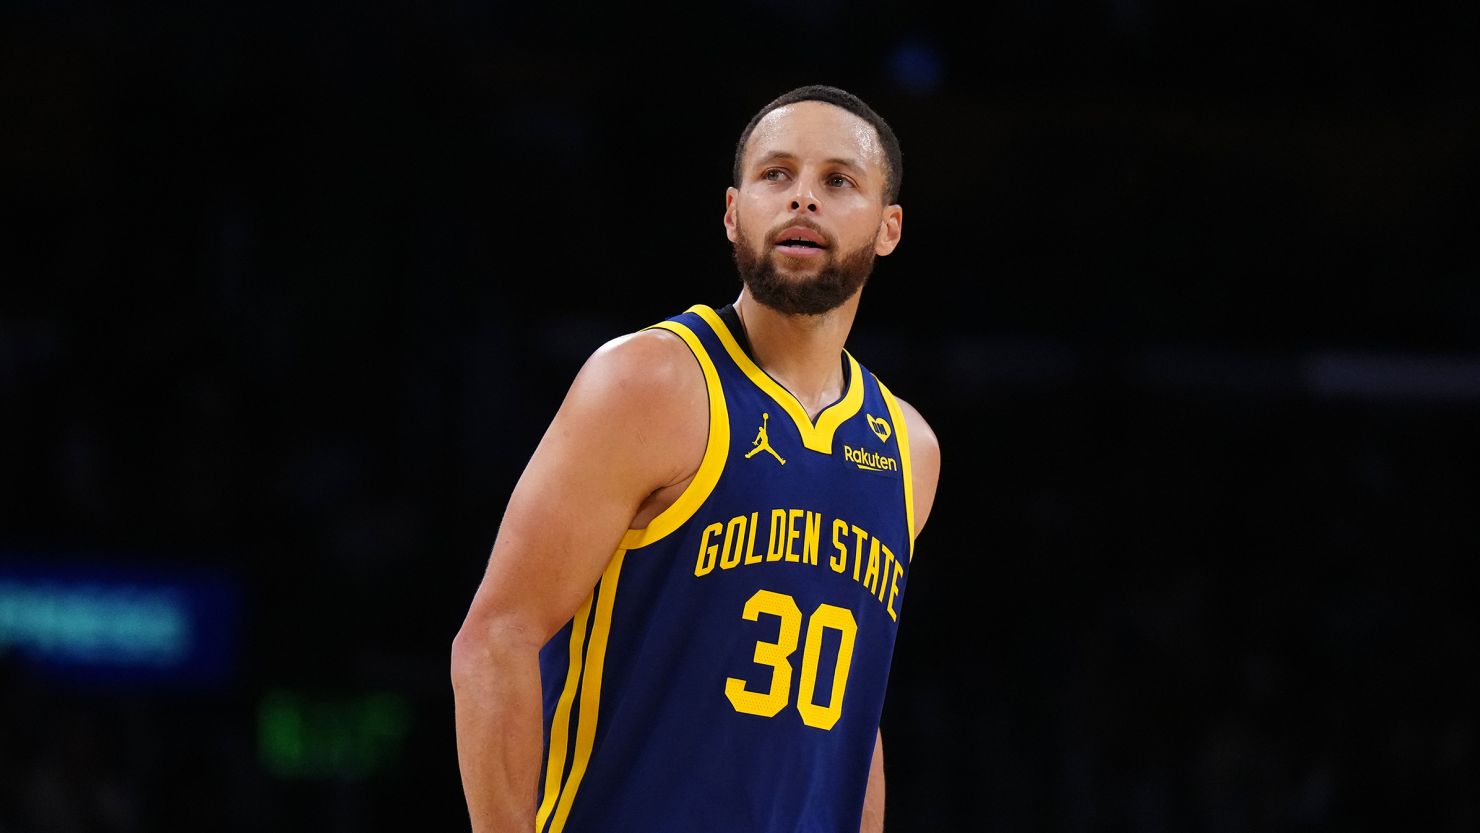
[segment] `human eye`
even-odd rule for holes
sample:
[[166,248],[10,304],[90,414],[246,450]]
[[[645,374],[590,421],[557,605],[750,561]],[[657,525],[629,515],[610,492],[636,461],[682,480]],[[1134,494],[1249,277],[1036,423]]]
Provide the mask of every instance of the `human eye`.
[[761,175],[761,178],[768,181],[783,181],[788,175],[786,171],[781,168],[774,167],[764,170]]
[[826,178],[827,184],[833,187],[850,187],[854,184],[848,178],[840,174],[832,174]]

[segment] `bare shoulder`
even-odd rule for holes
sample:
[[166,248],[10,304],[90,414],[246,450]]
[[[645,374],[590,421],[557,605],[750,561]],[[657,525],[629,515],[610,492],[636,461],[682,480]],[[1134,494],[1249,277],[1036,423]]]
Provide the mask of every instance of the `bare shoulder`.
[[652,330],[622,336],[595,348],[580,368],[511,493],[470,618],[486,629],[492,621],[512,622],[514,631],[532,634],[531,645],[541,645],[574,614],[602,574],[640,507],[656,492],[685,477],[700,464],[707,435],[707,399],[702,371],[686,344],[667,332]]
[[589,356],[577,376],[576,384],[593,388],[597,392],[622,399],[680,396],[704,391],[703,375],[689,347],[676,335],[664,329],[647,329],[617,337],[604,343]]
[[918,409],[907,401],[896,396],[897,401],[905,418],[910,438],[912,458],[927,457],[933,458],[938,462],[940,454],[939,440],[933,429]]
[[923,528],[933,506],[938,484],[941,461],[941,452],[938,438],[934,430],[918,409],[910,403],[896,396],[908,432],[914,497],[916,535]]
[[577,374],[552,428],[580,426],[604,438],[604,444],[613,440],[634,452],[635,470],[652,472],[656,462],[659,487],[681,475],[690,466],[697,467],[707,436],[707,393],[703,373],[690,348],[677,336],[663,329],[648,329],[614,338],[594,350]]

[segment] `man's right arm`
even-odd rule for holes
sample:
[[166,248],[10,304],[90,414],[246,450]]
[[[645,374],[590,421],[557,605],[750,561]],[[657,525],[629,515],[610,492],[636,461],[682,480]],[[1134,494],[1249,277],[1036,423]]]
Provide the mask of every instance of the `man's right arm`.
[[673,335],[656,329],[617,339],[596,351],[581,369],[510,496],[484,575],[453,644],[451,662],[458,760],[473,833],[530,833],[535,827],[537,785],[543,747],[542,704],[539,651],[587,598],[644,500],[661,488],[684,482],[698,467],[707,437],[707,399],[702,374],[689,349]]

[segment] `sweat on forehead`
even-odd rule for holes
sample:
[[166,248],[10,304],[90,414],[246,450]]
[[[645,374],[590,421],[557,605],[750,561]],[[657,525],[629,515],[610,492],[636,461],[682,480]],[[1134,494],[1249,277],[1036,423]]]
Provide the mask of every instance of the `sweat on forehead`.
[[754,115],[741,133],[735,152],[733,168],[734,185],[740,187],[742,164],[753,164],[755,153],[768,154],[778,149],[772,146],[761,150],[760,144],[774,145],[777,138],[794,143],[798,138],[798,122],[807,122],[800,130],[800,136],[835,136],[841,140],[838,152],[860,157],[855,161],[870,167],[877,165],[882,171],[883,196],[886,203],[897,202],[902,176],[902,156],[897,138],[889,124],[862,100],[844,90],[823,85],[811,85],[793,90],[772,101]]
[[783,145],[792,144],[820,134],[835,138],[840,145],[845,144],[860,157],[858,161],[886,165],[876,130],[864,120],[841,108],[823,102],[807,101],[776,108],[757,123],[751,135],[746,157],[750,158],[751,152],[758,149],[762,152],[783,149]]

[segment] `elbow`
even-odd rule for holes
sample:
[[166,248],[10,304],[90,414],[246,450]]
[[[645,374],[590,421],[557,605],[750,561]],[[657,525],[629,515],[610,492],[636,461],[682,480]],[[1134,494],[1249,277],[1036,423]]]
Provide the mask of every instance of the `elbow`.
[[510,663],[537,661],[542,642],[528,638],[529,629],[508,621],[498,620],[490,621],[471,616],[461,627],[452,639],[450,655],[450,674],[454,689],[504,668]]
[[480,660],[481,652],[477,635],[465,624],[456,634],[452,640],[450,658],[450,677],[455,690],[475,674],[485,663]]
[[452,640],[450,656],[450,670],[454,690],[493,669],[498,660],[498,641],[486,626],[477,619],[470,618],[461,627]]

